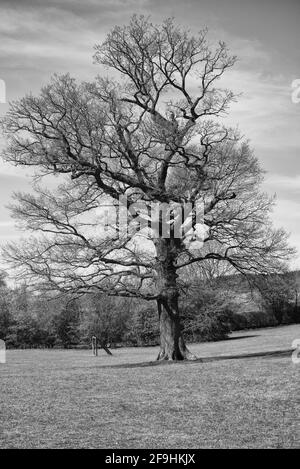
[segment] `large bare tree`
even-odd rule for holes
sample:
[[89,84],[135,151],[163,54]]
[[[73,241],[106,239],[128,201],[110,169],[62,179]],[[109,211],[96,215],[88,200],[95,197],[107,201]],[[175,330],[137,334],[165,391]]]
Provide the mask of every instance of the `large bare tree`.
[[[67,292],[85,293],[96,290],[109,294],[157,301],[162,342],[158,359],[193,359],[182,338],[178,300],[180,293],[180,273],[186,266],[211,260],[228,263],[234,270],[247,274],[277,271],[292,252],[288,246],[285,231],[272,229],[269,214],[273,201],[259,190],[263,172],[247,143],[243,141],[236,130],[225,127],[220,120],[234,97],[233,92],[217,87],[218,80],[236,61],[222,41],[213,49],[208,43],[205,29],[195,37],[167,20],[157,27],[145,18],[134,16],[128,26],[113,28],[102,45],[96,46],[95,61],[112,71],[111,78],[98,78],[92,83],[78,83],[69,76],[55,76],[37,97],[29,95],[11,105],[2,126],[9,142],[4,153],[5,161],[35,169],[36,178],[55,174],[61,183],[56,190],[45,189],[41,178],[35,195],[16,193],[13,214],[25,228],[38,233],[19,244],[7,246],[6,254],[12,265],[30,280]],[[113,228],[109,215],[104,229],[103,204],[109,213],[120,200],[128,213],[128,230],[121,230],[118,218]],[[142,201],[148,210],[153,204],[163,204],[171,210],[160,210],[151,229],[141,229],[141,214],[137,207]],[[196,212],[197,204],[203,207],[204,244],[196,249],[191,233],[199,222]],[[187,221],[185,206],[189,207],[188,229],[177,231],[178,221]],[[180,207],[185,214],[181,220],[174,207]]]

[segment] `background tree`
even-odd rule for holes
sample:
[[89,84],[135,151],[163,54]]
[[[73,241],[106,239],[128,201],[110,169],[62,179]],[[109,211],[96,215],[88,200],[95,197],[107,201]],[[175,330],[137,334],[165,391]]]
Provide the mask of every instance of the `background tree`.
[[82,315],[80,329],[87,343],[90,344],[92,336],[97,337],[98,343],[106,352],[111,355],[109,347],[114,344],[122,343],[127,327],[127,322],[130,312],[130,303],[122,298],[115,298],[96,292],[96,293],[83,296],[81,300]]
[[5,272],[0,272],[0,329],[0,339],[6,340],[13,322],[13,317],[12,317],[10,305],[11,301],[11,293],[8,288],[6,284],[6,276]]
[[32,314],[32,309],[33,299],[28,289],[27,285],[23,283],[20,287],[13,289],[10,294],[10,298],[9,309],[12,320],[7,331],[6,338],[8,345],[21,347],[23,348],[36,346],[40,344],[40,338],[41,340],[39,324],[36,316]]
[[60,344],[65,348],[70,348],[75,345],[79,344],[79,331],[80,313],[80,309],[78,303],[74,300],[71,301],[66,298],[65,303],[62,309],[54,316],[53,320],[54,332],[58,339],[59,344]]
[[160,343],[159,336],[160,338],[159,324],[157,320],[157,312],[154,306],[150,304],[136,304],[128,321],[127,325],[127,329],[126,333],[124,337],[124,342],[130,345],[137,346],[154,346]]
[[291,273],[285,275],[280,275],[276,274],[265,276],[259,276],[256,282],[262,297],[262,300],[267,310],[269,310],[274,316],[279,325],[285,322],[299,322],[300,318],[298,302],[298,287],[295,274]]
[[[45,280],[47,284],[64,292],[81,294],[97,290],[106,294],[140,298],[157,301],[160,322],[160,359],[176,359],[195,358],[186,347],[181,333],[179,302],[180,288],[178,277],[183,267],[210,259],[227,262],[237,271],[246,274],[278,271],[290,253],[284,231],[272,229],[269,215],[273,200],[260,192],[262,171],[248,144],[241,139],[236,130],[224,126],[218,120],[227,110],[234,96],[231,91],[217,87],[218,80],[236,61],[222,41],[213,49],[207,42],[205,29],[195,37],[176,26],[172,20],[167,20],[157,27],[145,18],[134,16],[128,26],[114,28],[101,46],[96,46],[95,61],[120,75],[124,80],[98,77],[93,83],[78,83],[67,75],[54,78],[38,97],[30,95],[12,104],[2,126],[9,140],[4,156],[5,160],[15,164],[34,168],[37,176],[56,175],[69,176],[56,192],[36,187],[37,195],[17,194],[12,214],[24,227],[40,234],[19,245],[10,245],[6,251],[7,257],[28,281]],[[116,203],[121,198],[128,215],[128,230],[122,232],[115,229],[102,230],[101,203]],[[169,218],[163,210],[158,216],[154,228],[136,232],[138,211],[133,206],[141,201],[150,209],[150,203],[166,203],[172,213]],[[177,238],[178,217],[174,216],[174,206],[192,204],[189,233]],[[205,231],[202,250],[194,250],[193,231],[197,227],[195,211],[198,202],[203,206],[203,220]],[[168,237],[163,232],[168,225],[171,231]]]

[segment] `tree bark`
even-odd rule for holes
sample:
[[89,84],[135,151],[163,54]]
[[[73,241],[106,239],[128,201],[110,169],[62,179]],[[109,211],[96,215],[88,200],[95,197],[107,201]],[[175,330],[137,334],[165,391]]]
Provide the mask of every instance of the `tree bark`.
[[180,240],[174,239],[164,239],[160,238],[156,243],[157,257],[157,276],[160,294],[157,304],[160,323],[160,351],[156,360],[195,360],[196,358],[188,349],[185,344],[182,333],[182,329],[178,301],[179,295],[179,291],[177,283],[177,276],[175,263],[176,259]]
[[111,356],[113,355],[112,352],[111,352],[106,344],[106,343],[101,342],[101,348],[103,348],[103,349],[107,354]]
[[179,314],[174,315],[169,313],[169,305],[164,306],[159,306],[160,334],[160,350],[158,355],[157,360],[194,360],[198,358],[190,352],[186,346],[183,338],[181,325],[180,318]]

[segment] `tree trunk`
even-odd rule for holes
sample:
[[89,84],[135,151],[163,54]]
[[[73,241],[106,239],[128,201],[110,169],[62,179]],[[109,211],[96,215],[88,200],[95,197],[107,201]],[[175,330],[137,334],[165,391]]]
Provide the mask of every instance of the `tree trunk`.
[[158,355],[157,360],[193,360],[198,359],[188,349],[185,344],[182,334],[182,328],[180,323],[180,319],[179,315],[172,315],[167,311],[170,307],[159,307],[160,331],[160,351]]
[[101,342],[101,348],[103,348],[103,349],[107,354],[111,356],[113,355],[111,351],[109,349],[105,342]]
[[184,360],[186,359],[193,360],[197,359],[194,355],[190,353],[185,344],[182,334],[178,302],[179,293],[175,263],[177,255],[179,241],[175,239],[164,239],[160,238],[156,243],[157,257],[157,275],[159,290],[158,309],[160,324],[160,351],[157,360]]

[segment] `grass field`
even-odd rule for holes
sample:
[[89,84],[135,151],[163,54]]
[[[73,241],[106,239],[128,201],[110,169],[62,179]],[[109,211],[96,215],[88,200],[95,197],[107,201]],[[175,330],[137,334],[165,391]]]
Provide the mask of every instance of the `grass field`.
[[[205,357],[204,362],[178,363],[165,366],[143,366],[157,356],[157,348],[130,348],[113,350],[114,356],[109,358],[101,349],[98,357],[93,357],[90,351],[34,350],[7,351],[7,364],[0,364],[0,448],[224,448],[281,448],[300,447],[299,383],[300,379],[300,365],[293,364],[288,350],[293,340],[300,337],[300,325],[235,333],[230,340],[215,343],[197,344],[189,348],[200,357]],[[262,356],[217,360],[217,356],[266,353]],[[269,355],[269,351],[285,351],[281,354]]]

